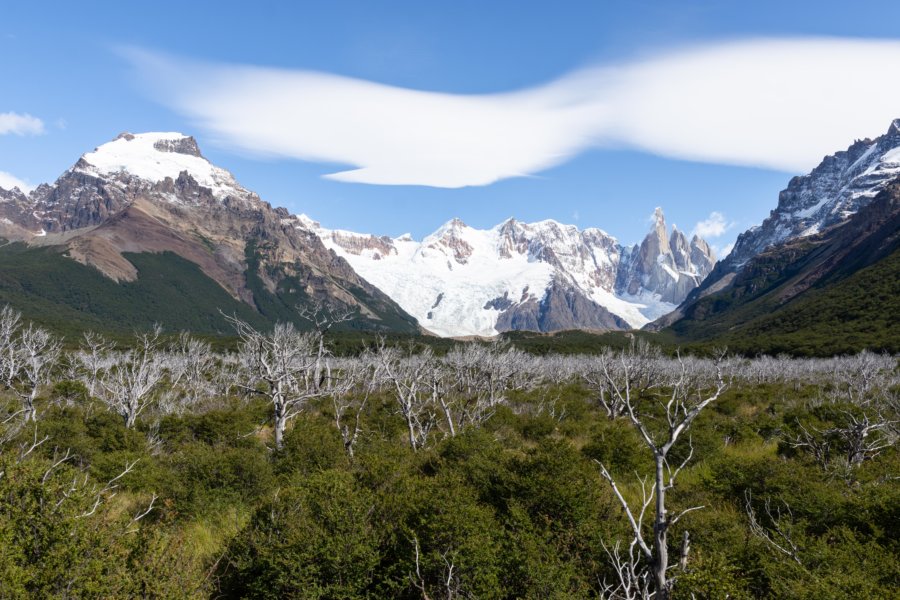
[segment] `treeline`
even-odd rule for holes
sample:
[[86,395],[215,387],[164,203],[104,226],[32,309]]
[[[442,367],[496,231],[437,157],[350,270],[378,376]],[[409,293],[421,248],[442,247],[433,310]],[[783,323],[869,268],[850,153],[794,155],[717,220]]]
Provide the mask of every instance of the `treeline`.
[[284,325],[265,332],[232,318],[240,344],[234,352],[220,353],[187,334],[165,338],[158,329],[142,333],[124,348],[91,333],[74,349],[5,308],[0,314],[0,380],[3,413],[0,445],[0,597],[317,598],[889,598],[900,586],[900,486],[897,450],[900,397],[896,357],[869,353],[830,359],[667,356],[641,341],[594,355],[532,355],[505,344],[458,344],[444,352],[374,342],[353,357],[333,357],[325,335],[336,319],[313,319],[311,332]]

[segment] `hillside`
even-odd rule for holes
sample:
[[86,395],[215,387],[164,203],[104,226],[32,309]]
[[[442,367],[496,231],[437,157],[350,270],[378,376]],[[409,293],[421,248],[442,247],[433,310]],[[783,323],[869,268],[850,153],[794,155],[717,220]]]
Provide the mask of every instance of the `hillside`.
[[51,185],[45,184],[26,194],[17,189],[0,191],[0,237],[19,244],[5,248],[2,260],[8,261],[0,286],[1,298],[37,320],[67,331],[94,329],[113,331],[159,322],[169,329],[189,329],[198,333],[219,334],[228,330],[218,310],[244,315],[247,320],[263,325],[281,320],[309,326],[299,313],[320,308],[353,316],[346,328],[415,333],[421,331],[413,319],[383,293],[356,274],[347,262],[325,248],[317,237],[296,227],[285,209],[273,207],[239,184],[229,172],[206,161],[193,138],[179,133],[125,134],[84,155]]
[[683,317],[669,327],[680,343],[720,344],[743,353],[789,353],[803,355],[826,355],[855,352],[865,348],[893,352],[900,351],[900,328],[896,318],[900,308],[900,183],[884,190],[846,222],[834,226],[816,235],[804,237],[774,246],[748,261],[724,289],[705,294],[680,308]]

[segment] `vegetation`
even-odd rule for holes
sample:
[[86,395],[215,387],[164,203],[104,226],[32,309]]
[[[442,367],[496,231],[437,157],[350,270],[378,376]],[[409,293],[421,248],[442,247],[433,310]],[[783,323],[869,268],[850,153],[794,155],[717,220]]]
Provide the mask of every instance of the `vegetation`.
[[263,327],[267,322],[248,305],[234,299],[217,283],[209,278],[193,263],[171,252],[130,254],[125,256],[138,269],[138,278],[134,281],[114,282],[92,267],[83,265],[61,254],[58,248],[30,248],[19,242],[0,247],[0,304],[8,304],[22,311],[27,319],[73,339],[86,330],[98,331],[126,341],[135,328],[148,329],[158,322],[163,323],[171,330],[189,330],[198,334],[233,335],[233,330],[219,311],[237,316]]
[[682,346],[698,349],[724,344],[735,351],[750,354],[764,353],[773,355],[787,353],[796,356],[827,356],[857,352],[863,349],[895,353],[900,352],[900,325],[894,315],[900,314],[900,250],[896,250],[871,265],[849,273],[840,270],[790,301],[782,302],[781,297],[793,282],[792,257],[785,258],[785,250],[754,258],[754,273],[742,274],[741,285],[735,289],[710,295],[690,306],[687,318],[675,323],[669,331]]
[[[255,307],[234,298],[195,264],[172,252],[152,253],[125,253],[125,257],[138,271],[137,280],[116,282],[92,267],[83,265],[65,256],[59,247],[29,247],[21,243],[0,244],[0,303],[16,307],[28,319],[73,340],[89,329],[127,343],[134,328],[148,329],[158,322],[171,331],[186,330],[202,336],[214,337],[227,344],[233,341],[234,331],[224,315],[233,315],[259,328],[271,327],[276,321],[288,321],[301,328],[309,328],[309,322],[297,314],[296,306],[315,304],[304,292],[305,284],[298,276],[284,275],[274,293],[270,292],[259,277],[259,260],[253,244],[248,245],[247,283],[256,303]],[[362,289],[350,289],[350,293],[377,310],[382,327],[408,335],[417,332],[418,327],[395,306],[381,306]],[[371,321],[360,320],[357,316],[337,327],[346,332],[343,336],[364,336],[363,330],[373,327]]]
[[[828,360],[667,358],[642,343],[592,356],[533,356],[503,344],[457,346],[440,355],[425,349],[412,354],[386,344],[374,344],[356,358],[334,358],[313,333],[244,331],[238,353],[217,354],[189,335],[167,339],[150,330],[124,351],[93,335],[76,350],[56,353],[52,338],[23,345],[28,325],[8,309],[0,319],[0,396],[4,410],[0,457],[0,592],[3,598],[122,597],[171,598],[620,598],[890,598],[900,586],[900,458],[896,447],[900,387],[896,358],[868,353]],[[263,342],[293,351],[283,371],[266,371],[254,344]],[[659,548],[655,546],[661,515],[666,525],[665,547],[671,557],[658,585]],[[279,381],[291,418],[284,420],[281,444],[275,444]],[[653,507],[661,464],[666,498],[662,515]],[[22,411],[34,388],[33,414],[26,420]],[[647,541],[649,556],[635,549],[639,537]],[[636,530],[627,520],[625,506],[640,523]],[[671,431],[692,414],[678,436]]]

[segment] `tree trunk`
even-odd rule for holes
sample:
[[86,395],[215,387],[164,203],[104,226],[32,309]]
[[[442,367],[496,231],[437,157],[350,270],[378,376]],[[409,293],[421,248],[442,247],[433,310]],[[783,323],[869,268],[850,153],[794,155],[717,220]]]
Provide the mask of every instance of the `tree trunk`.
[[24,418],[26,422],[32,422],[36,421],[36,411],[34,405],[33,400],[26,398],[24,402]]
[[408,429],[408,435],[410,444],[413,451],[417,451],[418,447],[417,446],[416,436],[414,423],[408,414],[406,418]]
[[665,456],[657,453],[656,460],[656,514],[654,525],[655,560],[653,566],[653,574],[656,585],[656,600],[667,600],[669,596],[667,573],[668,563],[667,532],[668,525],[665,504]]
[[282,407],[276,404],[274,414],[274,436],[275,446],[277,450],[281,450],[283,447],[283,439],[286,421]]

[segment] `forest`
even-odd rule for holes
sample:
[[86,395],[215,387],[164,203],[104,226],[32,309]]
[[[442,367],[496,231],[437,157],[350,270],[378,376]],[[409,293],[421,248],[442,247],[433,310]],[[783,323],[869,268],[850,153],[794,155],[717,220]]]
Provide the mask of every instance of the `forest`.
[[374,338],[346,353],[334,353],[332,327],[341,317],[312,315],[308,331],[284,323],[264,332],[235,316],[228,319],[240,343],[221,349],[188,334],[147,328],[126,342],[87,332],[81,339],[60,338],[5,307],[0,318],[0,598],[394,598],[409,599],[518,598],[700,599],[799,598],[896,598],[900,587],[900,371],[897,356],[868,352],[831,358],[745,357],[720,349],[700,356],[659,349],[640,336],[617,348],[594,348],[591,354],[530,353],[509,341],[427,345]]

